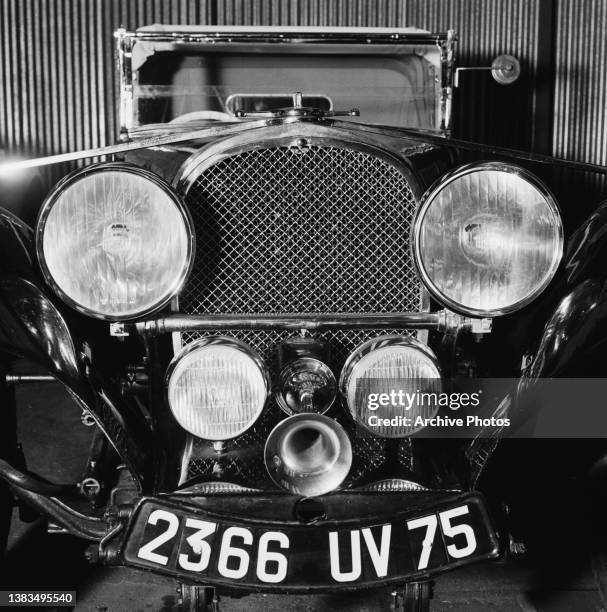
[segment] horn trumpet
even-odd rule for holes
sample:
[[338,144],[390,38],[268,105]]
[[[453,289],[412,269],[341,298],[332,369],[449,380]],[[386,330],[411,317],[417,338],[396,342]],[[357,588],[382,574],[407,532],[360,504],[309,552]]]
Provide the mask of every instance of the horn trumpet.
[[270,434],[266,442],[264,455],[267,471],[274,482],[291,493],[307,496],[315,496],[327,493],[337,488],[344,480],[349,473],[352,462],[352,447],[348,436],[342,426],[331,418],[315,413],[300,413],[287,418],[277,424]]

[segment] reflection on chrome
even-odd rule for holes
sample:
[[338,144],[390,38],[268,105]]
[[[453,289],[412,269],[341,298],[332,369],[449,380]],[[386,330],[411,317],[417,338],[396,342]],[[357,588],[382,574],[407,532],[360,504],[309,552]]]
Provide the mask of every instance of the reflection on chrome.
[[339,423],[323,415],[302,413],[289,417],[278,424],[269,435],[265,448],[265,462],[269,475],[276,484],[292,493],[308,496],[322,495],[336,489],[348,475],[352,461],[352,447],[348,436]]

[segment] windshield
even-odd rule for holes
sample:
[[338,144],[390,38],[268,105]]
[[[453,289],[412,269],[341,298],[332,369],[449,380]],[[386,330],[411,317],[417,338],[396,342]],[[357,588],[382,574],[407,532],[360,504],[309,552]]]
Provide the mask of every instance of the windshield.
[[176,123],[205,120],[236,121],[236,111],[251,113],[292,106],[293,92],[303,92],[303,105],[328,111],[358,108],[361,116],[352,121],[434,130],[447,130],[449,121],[447,110],[441,100],[445,82],[443,50],[435,38],[426,44],[328,44],[324,43],[286,44],[226,41],[221,43],[178,41],[138,33],[133,39],[128,74],[132,86],[127,129],[151,124]]

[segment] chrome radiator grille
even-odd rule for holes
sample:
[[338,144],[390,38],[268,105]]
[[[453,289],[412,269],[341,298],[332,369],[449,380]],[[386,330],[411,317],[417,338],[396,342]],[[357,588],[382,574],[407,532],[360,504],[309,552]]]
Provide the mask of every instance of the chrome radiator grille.
[[[422,290],[409,253],[409,234],[416,203],[406,172],[392,159],[359,147],[311,145],[305,148],[282,146],[245,150],[209,163],[186,192],[186,201],[193,218],[198,245],[193,272],[180,298],[180,311],[187,313],[296,314],[311,313],[419,311],[422,307]],[[407,333],[403,330],[343,330],[317,334],[329,342],[332,350],[331,364],[337,377],[348,354],[365,339],[385,333]],[[294,333],[278,331],[225,331],[255,348],[275,372],[276,345]],[[194,450],[189,476],[206,474],[213,465]],[[182,334],[183,345],[199,337],[199,333]],[[366,464],[376,464],[381,457],[358,457]],[[246,481],[252,466],[250,462],[239,471]],[[264,444],[266,432],[258,431],[259,443]],[[385,445],[379,441],[368,448],[383,449]],[[241,447],[238,439],[231,444]]]
[[[410,225],[416,204],[407,177],[394,163],[365,151],[331,146],[311,146],[306,148],[279,147],[248,151],[221,159],[206,169],[190,187],[186,199],[194,221],[198,243],[194,270],[180,298],[180,311],[187,313],[310,313],[419,311],[421,306],[421,287],[413,267],[408,244]],[[277,333],[244,334],[267,359]],[[370,334],[345,332],[330,334],[338,343],[337,350],[348,348]],[[182,342],[188,342],[197,335],[185,335]]]

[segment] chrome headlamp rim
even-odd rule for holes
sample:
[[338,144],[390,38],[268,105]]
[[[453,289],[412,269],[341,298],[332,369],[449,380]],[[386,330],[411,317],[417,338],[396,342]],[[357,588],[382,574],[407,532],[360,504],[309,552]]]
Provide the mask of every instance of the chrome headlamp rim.
[[[164,379],[164,401],[174,419],[184,431],[196,438],[220,442],[234,439],[249,430],[261,416],[267,405],[272,389],[270,374],[267,365],[257,352],[247,344],[236,338],[225,336],[209,336],[198,339],[184,346],[173,358],[167,368]],[[255,417],[247,427],[235,434],[219,438],[203,438],[183,428],[170,403],[169,396],[169,383],[174,372],[181,360],[194,351],[209,346],[216,346],[229,347],[237,350],[254,361],[262,376],[266,391],[263,404]]]
[[[501,316],[515,312],[525,307],[537,298],[547,287],[553,279],[562,260],[564,247],[564,233],[562,220],[559,207],[554,196],[547,186],[535,175],[529,171],[517,165],[505,162],[486,161],[484,162],[475,162],[461,166],[441,178],[430,187],[423,195],[411,226],[410,248],[416,269],[424,285],[433,298],[449,309],[459,314],[482,318]],[[526,181],[539,191],[554,217],[558,222],[555,227],[558,244],[551,266],[542,283],[526,296],[515,303],[505,307],[485,310],[467,307],[458,303],[441,292],[433,283],[423,264],[421,255],[418,247],[424,218],[435,197],[450,183],[468,174],[483,170],[494,170],[514,175]]]
[[[189,211],[175,191],[167,182],[155,173],[130,163],[122,162],[100,162],[71,172],[54,186],[44,200],[37,217],[35,227],[35,248],[37,260],[44,280],[54,293],[66,304],[81,314],[100,320],[112,322],[137,320],[156,312],[168,304],[182,289],[193,268],[196,251],[196,240],[192,218]],[[137,175],[150,181],[162,190],[164,194],[168,196],[177,209],[183,219],[187,236],[187,264],[175,278],[169,291],[152,306],[134,314],[122,316],[110,315],[84,307],[79,304],[62,290],[53,277],[45,261],[43,243],[44,231],[49,214],[60,195],[69,187],[85,177],[105,171],[118,171]]]
[[347,387],[354,368],[363,357],[372,351],[382,348],[392,346],[406,346],[417,350],[421,352],[428,358],[439,373],[441,372],[440,364],[437,357],[427,344],[412,336],[396,334],[389,334],[372,338],[362,343],[355,348],[348,357],[342,369],[339,380],[338,386],[340,394],[347,400]]

